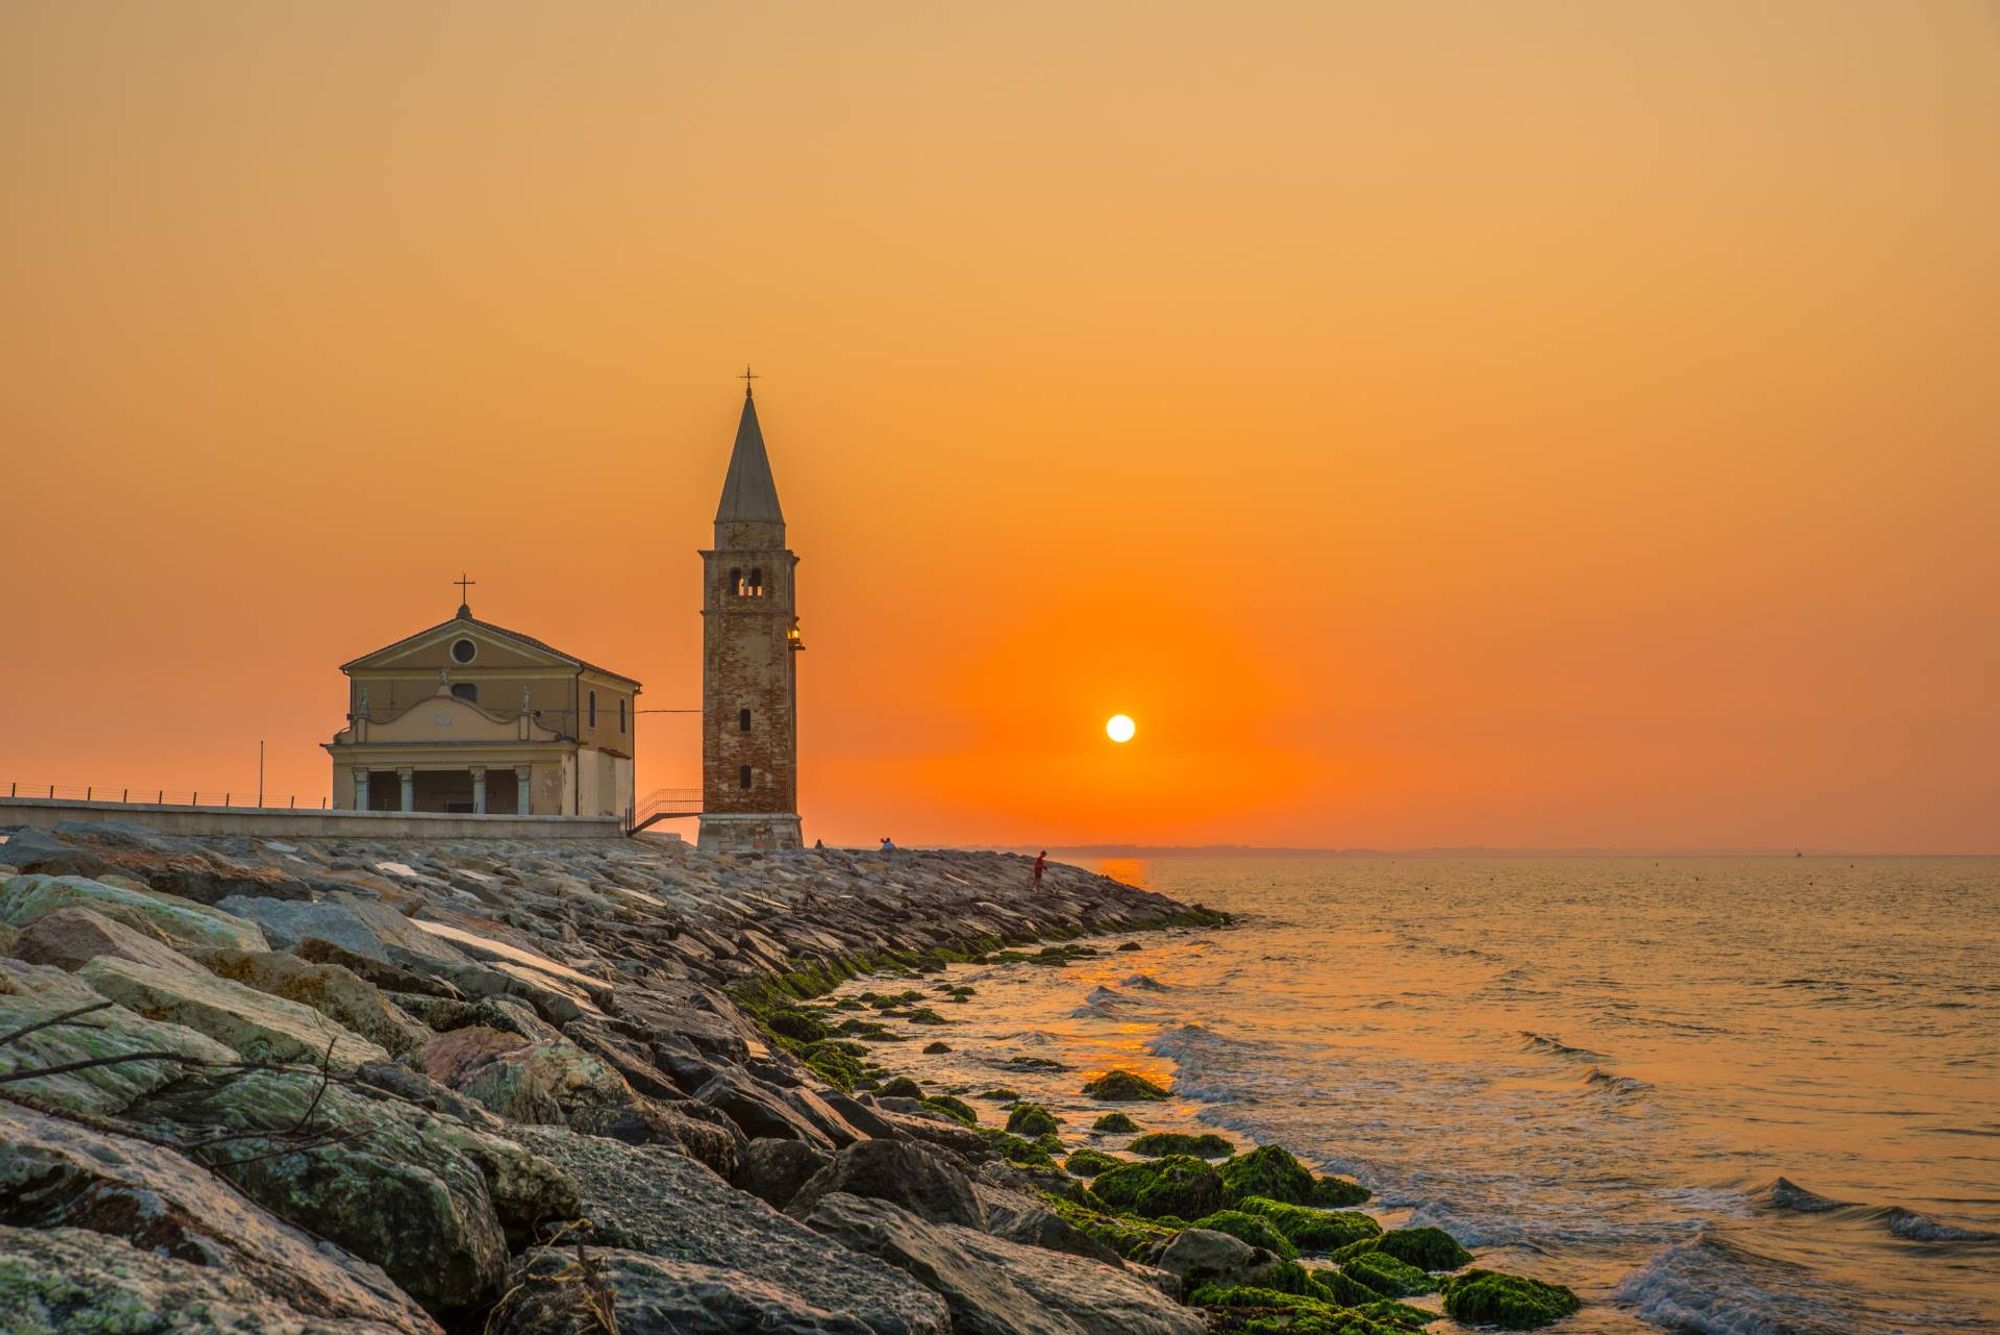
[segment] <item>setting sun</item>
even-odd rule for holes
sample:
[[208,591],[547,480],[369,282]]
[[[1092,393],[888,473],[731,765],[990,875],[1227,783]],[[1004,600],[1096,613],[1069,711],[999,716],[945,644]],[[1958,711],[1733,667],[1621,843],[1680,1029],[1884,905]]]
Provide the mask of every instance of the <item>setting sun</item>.
[[1107,736],[1113,741],[1121,744],[1129,741],[1135,736],[1136,726],[1132,718],[1120,713],[1108,720],[1105,729]]

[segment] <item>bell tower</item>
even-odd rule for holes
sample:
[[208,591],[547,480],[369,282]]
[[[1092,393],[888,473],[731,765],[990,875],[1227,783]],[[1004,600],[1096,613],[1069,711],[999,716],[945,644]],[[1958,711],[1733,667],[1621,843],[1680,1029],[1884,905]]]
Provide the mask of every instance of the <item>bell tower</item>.
[[802,646],[796,624],[795,573],[799,558],[787,548],[785,526],[746,368],[746,395],[715,522],[713,550],[700,552],[704,566],[703,799],[698,838],[700,847],[722,851],[797,848],[803,843],[797,799],[796,661]]

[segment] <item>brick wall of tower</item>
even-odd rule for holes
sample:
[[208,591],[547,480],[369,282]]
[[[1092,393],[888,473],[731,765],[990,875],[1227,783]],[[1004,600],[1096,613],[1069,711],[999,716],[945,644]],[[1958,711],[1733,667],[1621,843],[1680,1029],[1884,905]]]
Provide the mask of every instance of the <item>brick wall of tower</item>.
[[[710,814],[761,813],[791,815],[797,812],[796,659],[788,634],[796,617],[796,557],[779,545],[704,551],[703,810]],[[740,596],[732,572],[762,571],[762,596]],[[752,786],[744,788],[739,780],[743,766],[749,766]],[[742,727],[743,710],[749,710],[749,729]]]

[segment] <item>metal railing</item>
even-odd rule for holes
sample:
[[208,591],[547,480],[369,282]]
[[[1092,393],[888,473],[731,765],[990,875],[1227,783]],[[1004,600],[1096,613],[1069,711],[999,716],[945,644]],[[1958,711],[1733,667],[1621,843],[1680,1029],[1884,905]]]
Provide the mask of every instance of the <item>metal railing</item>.
[[657,789],[646,795],[628,814],[625,822],[628,833],[636,833],[662,820],[698,816],[702,810],[702,793],[700,789]]
[[[50,801],[78,801],[127,805],[219,806],[269,810],[330,810],[330,798],[326,796],[286,796],[243,794],[230,790],[187,791],[148,787],[24,783],[9,781],[5,786],[4,797]],[[240,805],[233,800],[242,795],[246,800]]]

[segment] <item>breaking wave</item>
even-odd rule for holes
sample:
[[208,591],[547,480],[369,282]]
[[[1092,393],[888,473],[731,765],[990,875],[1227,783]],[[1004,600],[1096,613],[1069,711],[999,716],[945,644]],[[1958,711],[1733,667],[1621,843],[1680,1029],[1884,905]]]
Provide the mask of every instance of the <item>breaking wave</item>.
[[1863,1328],[1849,1304],[1838,1298],[1822,1278],[1795,1264],[1759,1255],[1708,1230],[1693,1240],[1669,1247],[1616,1286],[1614,1300],[1632,1305],[1644,1321],[1694,1335],[1850,1335]]

